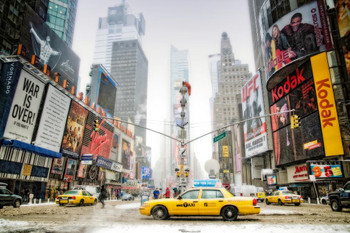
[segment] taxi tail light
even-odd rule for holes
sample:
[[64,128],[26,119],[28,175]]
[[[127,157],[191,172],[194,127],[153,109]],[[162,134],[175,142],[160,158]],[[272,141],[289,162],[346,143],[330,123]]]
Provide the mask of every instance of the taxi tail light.
[[300,198],[303,199],[303,198],[300,194]]
[[75,200],[77,198],[74,196],[72,196],[72,199]]
[[257,201],[254,197],[253,202],[253,206],[256,206],[257,202]]
[[290,197],[289,196],[285,196],[285,199],[290,199]]
[[59,196],[57,196],[56,199],[59,199]]

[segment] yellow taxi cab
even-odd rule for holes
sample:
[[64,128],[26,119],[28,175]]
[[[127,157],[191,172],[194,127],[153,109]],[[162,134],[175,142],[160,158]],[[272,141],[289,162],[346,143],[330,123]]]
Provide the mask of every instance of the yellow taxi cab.
[[264,201],[266,197],[266,196],[265,192],[258,192],[256,193],[257,199],[258,201],[263,202],[264,202]]
[[267,196],[266,199],[266,204],[268,205],[272,203],[278,203],[279,205],[288,204],[294,204],[295,206],[299,206],[304,201],[301,195],[299,195],[295,194],[290,191],[280,190],[276,191],[270,196]]
[[223,220],[228,221],[232,221],[237,219],[238,215],[245,215],[260,214],[260,207],[256,205],[258,201],[254,198],[248,197],[235,197],[228,191],[224,188],[219,188],[199,187],[187,190],[187,191],[175,198],[161,199],[146,201],[139,209],[140,214],[149,216],[152,215],[154,219],[159,220],[167,219],[171,216],[222,216]]
[[93,205],[97,204],[97,198],[85,190],[71,190],[66,192],[62,195],[58,195],[58,196],[56,199],[56,204],[59,204],[60,206],[65,205],[78,205],[82,206],[84,205],[93,204]]

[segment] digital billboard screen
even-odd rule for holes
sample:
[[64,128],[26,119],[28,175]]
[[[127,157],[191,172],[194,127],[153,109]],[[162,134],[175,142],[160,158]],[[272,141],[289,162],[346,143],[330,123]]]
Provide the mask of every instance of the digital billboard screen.
[[[298,8],[288,13],[288,8],[271,8],[275,4],[267,0],[260,9],[259,22],[261,30],[262,49],[264,55],[263,57],[266,69],[267,82],[273,75],[273,74],[282,68],[296,61],[313,54],[332,49],[333,48],[330,37],[327,20],[325,5],[322,0],[318,0],[305,4]],[[277,17],[277,15],[283,15],[283,17]]]
[[116,85],[107,74],[103,73],[100,68],[99,71],[100,77],[99,88],[98,99],[97,103],[110,114],[114,115],[115,102],[116,98],[116,94],[117,90]]

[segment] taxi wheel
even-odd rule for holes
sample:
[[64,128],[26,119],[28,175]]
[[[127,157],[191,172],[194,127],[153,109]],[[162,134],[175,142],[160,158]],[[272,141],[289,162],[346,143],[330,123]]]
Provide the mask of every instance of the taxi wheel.
[[281,200],[279,198],[278,203],[281,207],[283,204]]
[[336,199],[332,200],[331,201],[331,209],[334,211],[341,211],[342,210],[342,206],[339,204],[338,200],[334,200]]
[[84,200],[82,199],[81,201],[80,199],[79,206],[83,206],[84,204]]
[[295,203],[295,206],[300,206],[300,203]]
[[232,221],[236,220],[238,216],[238,212],[237,208],[236,208],[232,206],[228,206],[224,207],[224,208],[221,213],[222,216],[225,221]]
[[266,201],[266,205],[270,205],[271,204],[267,198]]
[[166,208],[163,206],[157,206],[155,207],[154,207],[152,211],[152,215],[155,220],[164,220],[168,218],[169,218],[168,212]]

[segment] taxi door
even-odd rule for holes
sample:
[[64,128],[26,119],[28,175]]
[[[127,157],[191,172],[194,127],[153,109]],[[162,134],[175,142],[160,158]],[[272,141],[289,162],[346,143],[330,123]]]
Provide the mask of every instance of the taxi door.
[[89,204],[93,204],[94,198],[90,195],[89,194],[87,191],[83,191],[82,193],[83,195],[84,203]]
[[278,192],[275,192],[273,196],[273,200],[271,200],[275,203],[277,203],[279,198],[280,192],[276,191]]
[[171,203],[172,207],[172,213],[175,215],[199,215],[199,190],[189,190],[175,199],[175,201]]
[[224,196],[220,190],[210,189],[207,190],[203,188],[201,198],[199,202],[199,211],[200,215],[220,215],[220,211],[223,205],[225,205],[226,201],[225,202]]

